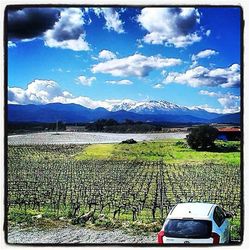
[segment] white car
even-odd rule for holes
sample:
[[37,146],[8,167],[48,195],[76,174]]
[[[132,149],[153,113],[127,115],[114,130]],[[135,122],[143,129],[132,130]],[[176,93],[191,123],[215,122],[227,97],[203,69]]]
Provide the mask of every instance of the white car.
[[219,206],[215,204],[201,203],[180,203],[171,209],[161,230],[158,234],[157,240],[159,244],[219,244],[223,243],[227,244],[230,240],[230,227],[228,218],[232,217],[232,214],[224,210]]

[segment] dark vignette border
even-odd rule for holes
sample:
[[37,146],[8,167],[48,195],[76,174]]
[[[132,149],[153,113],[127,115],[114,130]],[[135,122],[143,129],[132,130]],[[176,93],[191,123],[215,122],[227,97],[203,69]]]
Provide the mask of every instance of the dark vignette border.
[[[241,45],[240,50],[240,67],[241,73],[240,77],[241,81],[240,92],[241,98],[240,102],[241,108],[240,114],[241,120],[241,144],[240,159],[241,181],[240,185],[241,197],[241,228],[240,226],[241,234],[241,241],[228,244],[228,246],[241,245],[244,238],[244,210],[245,212],[244,203],[244,151],[243,153],[244,145],[244,42],[244,25],[245,25],[243,13],[243,8],[239,5],[168,5],[130,5],[122,4],[118,5],[106,4],[75,4],[25,4],[23,5],[6,5],[4,13],[4,88],[4,224],[3,226],[5,243],[9,245],[18,246],[88,246],[97,247],[115,246],[124,247],[128,246],[139,247],[161,247],[163,246],[152,243],[139,243],[135,244],[131,243],[106,243],[102,244],[98,243],[64,243],[60,244],[56,243],[8,243],[8,210],[7,206],[8,192],[8,184],[7,180],[8,174],[8,167],[7,163],[8,153],[8,136],[7,132],[8,124],[8,35],[7,31],[8,27],[8,11],[14,8],[43,7],[42,8],[56,7],[60,8],[75,7],[110,7],[119,8],[123,7],[132,8],[152,7],[156,8],[165,7],[185,7],[208,8],[240,8],[240,26],[241,31],[240,40]],[[188,245],[178,245],[178,247],[186,247],[190,246],[195,247],[205,247],[212,246],[209,244],[190,244]],[[171,244],[170,247],[177,246]]]

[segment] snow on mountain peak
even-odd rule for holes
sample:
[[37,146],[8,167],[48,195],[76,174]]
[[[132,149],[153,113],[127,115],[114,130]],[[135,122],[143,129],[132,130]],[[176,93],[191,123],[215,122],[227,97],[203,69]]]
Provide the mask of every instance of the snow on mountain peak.
[[153,100],[147,101],[137,101],[129,100],[125,100],[118,104],[114,105],[111,109],[112,112],[122,110],[134,112],[139,113],[150,113],[161,112],[172,111],[189,110],[185,107],[181,107],[175,104],[171,103],[167,101],[162,100],[158,101]]

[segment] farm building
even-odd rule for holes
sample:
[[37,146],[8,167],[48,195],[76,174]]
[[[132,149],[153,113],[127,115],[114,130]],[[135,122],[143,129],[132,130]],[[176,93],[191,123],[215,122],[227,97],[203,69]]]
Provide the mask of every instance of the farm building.
[[223,128],[218,128],[218,134],[217,139],[221,140],[228,141],[240,140],[241,136],[241,129],[237,127],[227,127]]

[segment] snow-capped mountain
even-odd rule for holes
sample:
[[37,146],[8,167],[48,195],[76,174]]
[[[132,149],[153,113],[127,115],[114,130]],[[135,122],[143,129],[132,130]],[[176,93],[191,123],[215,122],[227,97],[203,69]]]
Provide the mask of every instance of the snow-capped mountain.
[[195,116],[200,118],[211,119],[215,118],[219,115],[218,114],[207,112],[206,110],[198,108],[194,109],[185,107],[186,106],[180,106],[176,104],[166,101],[163,100],[159,101],[138,101],[126,100],[118,104],[115,105],[109,110],[113,112],[122,110],[132,112],[139,114],[161,115],[165,114],[166,115],[190,115]]
[[208,123],[214,121],[218,123],[221,121],[229,121],[232,123],[239,123],[240,119],[240,114],[232,114],[229,116],[222,115],[214,113],[210,113],[201,109],[190,109],[186,107],[182,107],[165,101],[149,101],[141,102],[129,101],[127,100],[118,105],[114,105],[111,111],[101,107],[95,109],[91,109],[77,104],[67,104],[55,103],[36,105],[32,104],[26,105],[8,104],[8,122],[53,122],[60,121],[68,123],[83,122],[92,122],[101,119],[113,119],[117,121],[122,122],[128,119],[135,121],[164,123],[168,122],[177,123]]
[[122,110],[129,111],[137,113],[146,114],[150,114],[159,113],[163,112],[163,113],[171,111],[185,111],[189,110],[188,108],[179,106],[175,104],[171,103],[167,101],[152,101],[154,100],[148,101],[139,101],[125,100],[119,104],[114,105],[111,111],[117,111]]

